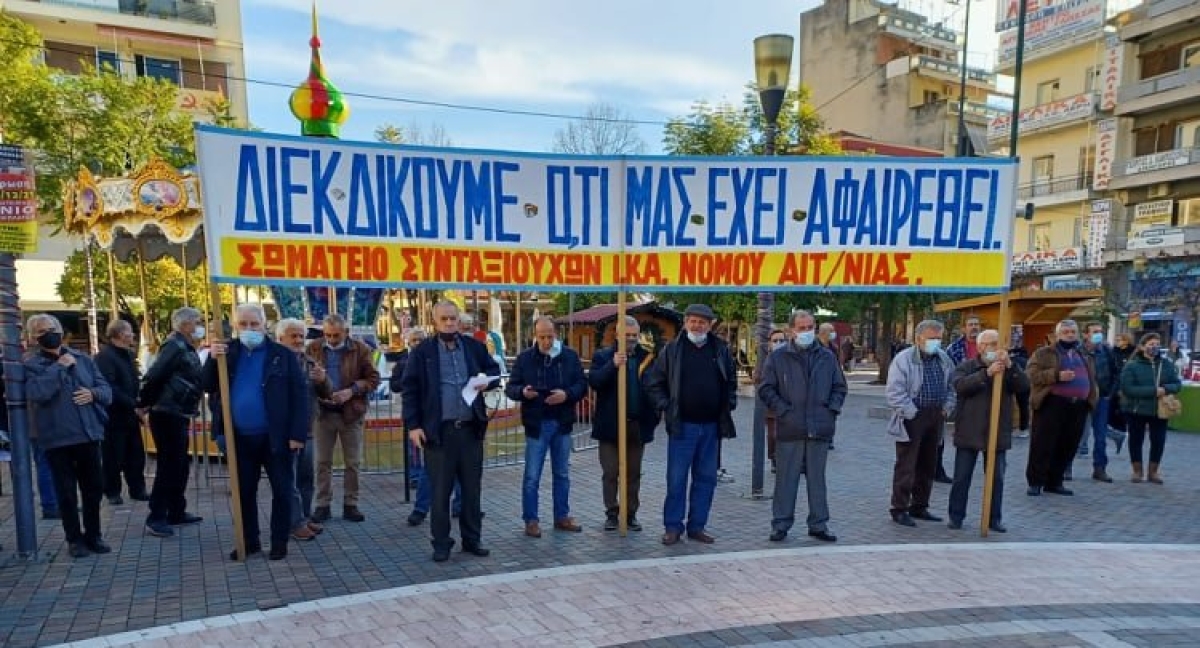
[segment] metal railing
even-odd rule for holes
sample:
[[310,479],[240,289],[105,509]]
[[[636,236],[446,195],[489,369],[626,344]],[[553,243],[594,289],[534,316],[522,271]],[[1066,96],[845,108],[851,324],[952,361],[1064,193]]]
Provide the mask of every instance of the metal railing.
[[1021,185],[1018,189],[1018,198],[1025,199],[1075,191],[1088,190],[1092,186],[1093,174],[1089,172],[1063,178],[1039,180]]
[[207,26],[214,26],[216,22],[215,2],[203,0],[86,0],[33,0],[44,4],[96,10],[127,15],[178,21]]
[[1182,68],[1173,72],[1142,80],[1122,86],[1118,92],[1118,102],[1126,102],[1159,93],[1187,86],[1200,85],[1200,67],[1193,67],[1189,68]]
[[1114,177],[1118,177],[1167,170],[1177,167],[1200,163],[1200,147],[1185,147],[1126,159],[1114,165],[1113,170]]

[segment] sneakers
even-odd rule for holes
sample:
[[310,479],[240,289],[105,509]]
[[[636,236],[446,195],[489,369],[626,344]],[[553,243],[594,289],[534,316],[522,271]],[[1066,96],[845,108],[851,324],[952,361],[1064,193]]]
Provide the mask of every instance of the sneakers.
[[720,483],[735,483],[735,478],[731,475],[728,472],[725,468],[720,468],[717,473],[717,481]]
[[172,537],[175,533],[174,529],[165,522],[159,521],[150,522],[148,521],[145,526],[146,533],[152,536],[162,538]]
[[344,506],[343,519],[353,522],[361,522],[365,521],[365,515],[360,512],[357,506]]
[[323,523],[329,521],[331,518],[331,510],[329,506],[318,506],[314,511],[311,520],[317,523]]

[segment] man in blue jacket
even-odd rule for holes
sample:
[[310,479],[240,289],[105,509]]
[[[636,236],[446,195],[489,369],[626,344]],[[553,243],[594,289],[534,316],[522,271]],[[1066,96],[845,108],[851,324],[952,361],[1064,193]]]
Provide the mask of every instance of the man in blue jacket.
[[[483,344],[459,332],[459,309],[453,302],[443,301],[435,305],[433,312],[437,336],[426,340],[412,350],[402,380],[403,420],[412,443],[425,451],[426,467],[433,489],[430,516],[434,562],[448,561],[454,542],[450,537],[450,494],[456,479],[461,483],[462,507],[459,522],[464,551],[483,558],[491,553],[481,544],[481,480],[485,438],[488,418],[482,392],[499,384],[500,369]],[[475,396],[468,403],[461,394],[470,382]]]
[[[1090,422],[1092,435],[1093,480],[1111,484],[1113,480],[1106,472],[1108,462],[1107,449],[1107,442],[1110,438],[1116,441],[1118,452],[1124,441],[1121,433],[1111,430],[1108,425],[1109,413],[1112,401],[1119,391],[1120,377],[1119,362],[1112,348],[1104,342],[1105,337],[1103,327],[1099,322],[1090,322],[1085,325],[1086,332],[1083,343],[1084,350],[1093,360],[1099,397],[1096,405],[1090,414]],[[1085,432],[1079,448],[1079,454],[1084,457],[1088,451],[1088,436]],[[1068,466],[1068,474],[1072,470]]]
[[758,393],[767,409],[776,415],[776,460],[777,472],[772,506],[773,510],[771,541],[779,542],[785,539],[795,519],[795,504],[801,474],[805,479],[809,510],[807,518],[808,535],[826,542],[835,542],[837,538],[828,529],[829,514],[826,495],[825,472],[827,453],[835,433],[836,423],[847,393],[847,385],[838,360],[832,350],[816,341],[815,319],[809,311],[799,310],[792,314],[793,343],[772,352],[764,362]]
[[[291,524],[291,509],[294,484],[293,457],[304,449],[309,427],[310,408],[304,370],[294,352],[265,337],[265,314],[260,304],[241,304],[234,310],[237,339],[227,344],[215,342],[210,345],[210,356],[204,368],[203,381],[213,411],[212,426],[218,436],[224,434],[216,358],[226,355],[229,375],[230,406],[237,451],[237,466],[246,555],[261,553],[258,519],[257,492],[262,470],[266,470],[272,493],[270,524],[271,547],[269,557],[272,561],[286,558]],[[236,548],[230,559],[237,560]]]
[[626,353],[618,353],[616,346],[599,350],[593,357],[587,381],[595,391],[595,404],[591,437],[599,442],[599,459],[602,470],[602,492],[606,515],[605,530],[619,529],[619,453],[618,384],[619,368],[627,363],[626,433],[627,507],[627,529],[640,532],[642,528],[636,517],[640,504],[640,488],[644,447],[654,439],[654,430],[659,420],[659,415],[641,381],[641,377],[654,361],[654,354],[639,344],[640,325],[633,316],[625,316]]
[[572,429],[576,419],[574,406],[587,394],[587,384],[577,352],[563,346],[557,335],[553,320],[542,316],[534,324],[535,346],[525,350],[516,357],[506,390],[507,397],[521,403],[521,417],[526,438],[522,499],[522,511],[526,537],[541,537],[538,509],[538,492],[546,455],[550,454],[553,479],[553,497],[554,529],[579,533],[583,529],[569,514],[569,461],[572,450]]

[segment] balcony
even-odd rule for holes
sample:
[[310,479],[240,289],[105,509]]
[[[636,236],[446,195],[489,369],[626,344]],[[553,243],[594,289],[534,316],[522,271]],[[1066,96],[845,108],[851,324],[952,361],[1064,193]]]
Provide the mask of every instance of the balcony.
[[932,25],[925,21],[897,15],[880,15],[879,20],[879,26],[882,31],[918,42],[922,41],[934,43],[941,45],[947,49],[955,51],[958,47],[956,33],[952,30],[945,28],[940,25]]
[[[180,22],[211,27],[216,25],[215,0],[24,0],[27,2],[71,9],[90,10],[123,15]],[[14,11],[19,9],[20,2],[15,2],[12,7]]]
[[[980,123],[989,123],[1003,113],[1001,110],[982,102],[966,101],[964,107],[965,116],[968,121]],[[957,99],[951,98],[947,100],[947,113],[952,116],[957,116],[959,112],[959,108]]]
[[[959,82],[961,74],[961,66],[956,62],[925,55],[910,56],[910,69],[914,69],[923,74],[929,75],[946,81]],[[986,70],[968,67],[967,72],[968,83],[978,84],[993,88],[996,84],[996,74]]]
[[[1089,92],[1024,109],[1018,114],[1019,135],[1053,130],[1092,118],[1097,114],[1098,93]],[[988,140],[1001,140],[1009,137],[1011,125],[1011,113],[1001,113],[988,123]]]
[[1181,148],[1132,158],[1119,162],[1113,165],[1113,177],[1109,185],[1109,189],[1123,189],[1160,183],[1189,179],[1200,175],[1200,148]]
[[1087,200],[1090,196],[1090,189],[1093,179],[1093,175],[1090,171],[1069,177],[1063,178],[1042,179],[1018,186],[1018,200],[1032,202],[1037,207],[1041,207]]
[[1014,252],[1011,264],[1011,274],[1021,276],[1038,275],[1053,272],[1080,270],[1085,268],[1086,251],[1082,246],[1057,249],[1036,251]]
[[1193,0],[1149,0],[1133,10],[1133,20],[1120,28],[1117,35],[1124,41],[1136,41],[1151,35],[1159,36],[1186,29],[1200,16],[1200,4]]
[[1122,86],[1118,92],[1118,101],[1114,113],[1119,116],[1129,116],[1170,107],[1200,100],[1200,67],[1189,67]]

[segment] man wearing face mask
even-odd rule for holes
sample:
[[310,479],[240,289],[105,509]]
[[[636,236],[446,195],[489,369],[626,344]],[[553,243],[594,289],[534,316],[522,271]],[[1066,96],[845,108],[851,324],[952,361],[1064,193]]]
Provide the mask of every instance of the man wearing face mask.
[[380,375],[375,366],[370,348],[361,341],[348,339],[348,322],[341,315],[331,314],[323,322],[323,340],[309,345],[308,355],[327,375],[332,393],[329,398],[318,400],[319,412],[314,427],[314,434],[317,471],[316,477],[317,491],[313,520],[320,523],[330,520],[332,495],[332,459],[335,445],[340,441],[345,465],[343,480],[343,519],[354,522],[364,522],[365,516],[359,509],[359,478],[363,444],[363,433],[368,406],[367,398],[380,384]]
[[836,420],[842,408],[847,391],[846,381],[835,353],[818,342],[814,334],[815,320],[811,312],[800,310],[791,315],[794,344],[772,351],[762,367],[763,380],[757,391],[768,410],[776,413],[777,423],[779,468],[772,502],[773,516],[769,541],[779,542],[785,539],[795,520],[795,504],[801,474],[805,480],[809,511],[807,518],[808,535],[825,542],[835,542],[837,538],[828,529],[829,516],[825,480],[826,457],[836,429]]
[[[29,339],[37,345],[24,359],[26,395],[38,423],[40,444],[51,467],[63,528],[72,558],[108,553],[112,550],[102,539],[100,521],[100,504],[103,494],[103,482],[100,445],[104,435],[105,409],[111,402],[111,388],[90,357],[63,345],[62,326],[54,316],[42,314],[31,316],[26,324]],[[80,528],[80,511],[84,522]]]
[[838,347],[836,343],[837,335],[834,324],[826,322],[819,325],[816,336],[818,344],[833,353],[837,358],[838,352]]
[[575,404],[587,394],[587,384],[579,357],[572,349],[565,348],[557,337],[553,319],[541,316],[534,324],[535,346],[521,352],[515,360],[506,389],[506,396],[521,403],[521,416],[526,439],[522,497],[522,513],[526,537],[541,537],[538,509],[538,491],[547,453],[552,460],[554,529],[578,533],[582,528],[569,513],[569,460],[572,449],[572,430],[575,420]]
[[731,413],[737,405],[737,378],[733,358],[727,344],[711,331],[716,315],[708,305],[692,304],[684,312],[684,333],[666,345],[644,378],[646,390],[658,412],[663,412],[668,436],[667,492],[663,515],[665,531],[661,541],[665,545],[675,545],[686,530],[688,539],[711,545],[716,540],[706,529],[717,480],[719,438],[733,438],[736,434]]
[[318,399],[328,399],[331,394],[328,379],[323,369],[306,356],[306,327],[303,321],[296,319],[282,319],[276,325],[276,339],[295,354],[303,371],[308,398],[305,404],[308,414],[306,428],[308,434],[303,448],[294,454],[292,470],[293,484],[291,515],[292,538],[299,541],[312,541],[323,531],[322,525],[311,520],[313,495],[315,491],[312,428],[316,417]]
[[[210,397],[213,429],[221,434],[225,431],[216,359],[226,355],[229,380],[229,405],[237,450],[237,467],[243,525],[242,529],[247,556],[261,552],[257,495],[261,473],[265,468],[271,489],[270,538],[270,560],[280,560],[286,557],[292,521],[291,508],[294,486],[293,468],[295,457],[303,450],[308,432],[310,410],[304,370],[295,353],[265,336],[265,314],[260,304],[248,303],[235,307],[237,339],[227,344],[215,342],[210,345],[210,356],[204,367],[203,384]],[[238,559],[235,549],[230,560]]]
[[[776,461],[777,439],[777,422],[775,414],[768,408],[764,413],[764,424],[767,440],[767,457],[771,465],[771,472],[775,473],[777,469]],[[788,331],[776,329],[770,333],[768,355],[779,349],[786,347],[788,340]],[[754,370],[754,382],[757,389],[762,383],[761,365]]]
[[[1108,424],[1110,407],[1115,396],[1119,390],[1120,376],[1119,364],[1115,352],[1104,341],[1103,326],[1097,322],[1091,322],[1086,325],[1084,352],[1091,357],[1095,372],[1099,397],[1090,417],[1090,424],[1093,450],[1092,454],[1093,466],[1092,479],[1109,484],[1114,480],[1105,472],[1108,463],[1107,452],[1107,442],[1110,438],[1116,442],[1118,451],[1124,442],[1124,434],[1110,429]],[[1085,432],[1080,447],[1080,455],[1086,455],[1088,448],[1088,436]]]
[[175,535],[172,526],[200,523],[203,519],[186,511],[186,493],[189,468],[188,447],[188,430],[192,417],[198,415],[202,396],[201,385],[201,362],[194,346],[206,336],[199,311],[187,306],[172,312],[173,333],[164,341],[154,362],[143,377],[139,401],[140,406],[149,409],[149,423],[156,450],[156,476],[151,492],[145,531],[153,536],[168,537]]
[[1080,347],[1078,325],[1072,320],[1062,320],[1056,326],[1057,341],[1053,345],[1037,348],[1026,369],[1031,383],[1031,402],[1033,423],[1026,473],[1029,496],[1040,496],[1043,492],[1072,496],[1074,492],[1062,486],[1065,474],[1075,456],[1089,412],[1093,410],[1099,398],[1099,390],[1092,358]]
[[139,380],[134,354],[135,339],[131,325],[126,321],[118,319],[107,325],[106,336],[109,343],[95,357],[96,364],[112,388],[112,404],[108,410],[108,421],[105,427],[105,439],[102,446],[105,480],[105,493],[111,505],[122,505],[122,474],[128,487],[130,499],[137,501],[148,501],[144,478],[145,452],[141,434],[141,417],[136,408]]
[[888,371],[886,394],[889,407],[893,410],[893,418],[887,433],[897,439],[890,514],[894,522],[905,527],[916,527],[915,519],[941,521],[928,508],[938,460],[938,449],[943,433],[944,422],[954,413],[956,396],[950,384],[954,363],[941,347],[944,325],[937,320],[924,320],[916,326],[915,345],[899,352],[893,359]]
[[593,357],[587,380],[595,391],[595,410],[591,436],[599,442],[599,459],[602,470],[602,493],[606,514],[605,530],[617,530],[619,526],[619,459],[618,390],[619,368],[627,363],[626,427],[626,467],[628,475],[627,529],[639,532],[643,529],[636,516],[640,506],[640,486],[645,445],[653,441],[655,428],[658,423],[658,414],[642,384],[641,377],[654,361],[654,354],[639,343],[640,325],[634,317],[626,315],[625,321],[626,353],[619,353],[616,346],[600,349]]

